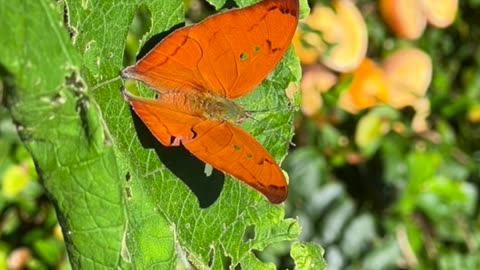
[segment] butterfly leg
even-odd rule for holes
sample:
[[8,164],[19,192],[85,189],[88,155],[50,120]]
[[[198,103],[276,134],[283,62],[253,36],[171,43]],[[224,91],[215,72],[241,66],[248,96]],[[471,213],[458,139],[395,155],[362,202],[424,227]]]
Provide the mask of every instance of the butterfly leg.
[[179,145],[185,142],[189,142],[195,139],[195,135],[194,137],[183,137],[180,136],[176,137],[171,137],[174,139],[171,142],[170,146],[181,146]]
[[181,142],[182,142],[183,138],[179,137],[173,137],[172,136],[173,140],[171,144],[171,146],[180,146]]

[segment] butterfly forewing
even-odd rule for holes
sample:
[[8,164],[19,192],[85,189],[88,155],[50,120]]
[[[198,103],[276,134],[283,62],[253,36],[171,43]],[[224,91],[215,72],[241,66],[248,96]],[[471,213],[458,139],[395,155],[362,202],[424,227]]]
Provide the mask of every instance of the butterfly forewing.
[[134,66],[129,67],[122,72],[123,77],[137,79],[142,81],[159,92],[170,89],[179,89],[205,91],[211,91],[228,98],[237,98],[253,90],[273,69],[280,60],[288,47],[295,31],[298,20],[298,0],[266,0],[242,9],[235,9],[212,16],[197,24],[180,29],[172,33],[162,41]]

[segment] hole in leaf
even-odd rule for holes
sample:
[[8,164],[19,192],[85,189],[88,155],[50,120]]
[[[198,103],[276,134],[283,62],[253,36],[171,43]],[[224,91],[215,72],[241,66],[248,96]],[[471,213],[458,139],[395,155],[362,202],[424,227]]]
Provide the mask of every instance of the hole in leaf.
[[210,250],[208,256],[208,261],[207,263],[210,269],[212,267],[214,262],[215,252],[214,248],[210,248]]
[[212,175],[213,171],[214,168],[209,164],[205,164],[205,167],[204,172],[207,177],[210,177]]
[[133,194],[131,188],[128,186],[126,186],[125,189],[125,194],[127,199],[130,200],[133,198]]
[[235,265],[235,268],[232,267],[232,258],[229,256],[223,256],[224,269],[237,269]]
[[83,91],[85,88],[85,84],[79,74],[76,70],[73,70],[69,75],[65,77],[65,86],[72,88],[75,90],[79,91]]
[[243,242],[246,243],[250,241],[255,240],[255,225],[249,225],[245,230],[243,236]]
[[69,32],[69,36],[72,41],[73,44],[75,44],[76,39],[78,35],[78,31],[77,28],[73,27],[70,22],[70,13],[67,1],[63,1],[64,7],[63,19],[64,25],[68,32]]

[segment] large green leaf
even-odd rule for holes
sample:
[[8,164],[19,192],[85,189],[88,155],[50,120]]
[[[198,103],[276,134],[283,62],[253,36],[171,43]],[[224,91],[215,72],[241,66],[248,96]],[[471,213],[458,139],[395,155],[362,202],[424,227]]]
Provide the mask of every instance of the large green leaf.
[[2,67],[2,75],[7,93],[7,103],[22,140],[33,156],[43,183],[57,209],[57,215],[61,223],[72,263],[78,267],[93,268],[112,268],[120,265],[120,245],[125,227],[125,212],[120,179],[114,154],[105,135],[97,106],[85,95],[83,84],[80,77],[80,57],[70,42],[61,20],[61,11],[52,1],[32,1],[12,2],[8,1],[1,4],[0,41],[1,45],[0,56]]
[[[242,264],[247,269],[270,269],[273,265],[263,263],[256,258],[252,250],[261,250],[274,243],[296,239],[300,231],[298,223],[292,219],[285,219],[283,206],[273,206],[260,194],[243,184],[216,171],[209,176],[204,173],[205,165],[180,148],[166,149],[153,139],[142,124],[134,119],[119,91],[120,81],[104,83],[117,76],[123,67],[123,58],[128,30],[140,5],[150,12],[151,26],[143,42],[151,35],[162,32],[183,21],[183,1],[66,1],[57,3],[46,0],[16,2],[4,1],[0,7],[0,62],[7,91],[7,104],[16,123],[21,137],[34,158],[38,172],[55,206],[65,237],[71,263],[74,268],[89,269],[135,268],[172,269],[178,262],[195,265],[199,269],[221,269],[228,265]],[[283,90],[291,82],[298,81],[300,71],[298,63],[291,51],[257,90],[238,101],[250,110],[285,108],[289,102]],[[291,136],[292,113],[285,110],[272,110],[256,116],[260,123],[249,119],[243,124],[280,162],[286,154],[288,145],[284,139]]]

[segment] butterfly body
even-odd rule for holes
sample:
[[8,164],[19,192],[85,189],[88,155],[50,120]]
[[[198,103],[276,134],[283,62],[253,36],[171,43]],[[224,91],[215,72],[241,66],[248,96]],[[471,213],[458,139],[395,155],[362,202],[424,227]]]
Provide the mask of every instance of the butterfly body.
[[181,144],[199,159],[219,170],[231,175],[261,192],[273,203],[279,203],[285,200],[287,193],[286,177],[271,155],[248,133],[236,125],[247,117],[245,110],[233,100],[250,92],[269,74],[283,56],[291,41],[297,25],[299,9],[298,0],[265,0],[245,8],[228,11],[212,16],[197,24],[185,27],[175,31],[164,39],[143,58],[134,65],[124,69],[121,74],[123,78],[140,80],[158,93],[157,98],[152,100],[134,96],[123,90],[124,96],[136,113],[158,140],[165,146],[177,146]]
[[[213,121],[219,124],[225,122],[231,124],[237,124],[243,121],[246,116],[244,109],[233,101],[217,95],[206,92],[195,91],[191,92],[187,92],[180,90],[164,91],[154,100],[146,99],[134,96],[123,90],[124,97],[131,103],[136,105],[132,106],[136,112],[141,114],[145,111],[149,111],[153,112],[160,107],[166,112],[162,114],[156,113],[152,114],[153,118],[147,122],[155,122],[163,123],[166,127],[172,124],[169,115],[188,115],[190,123],[197,123],[203,121]],[[182,138],[185,140],[194,139],[194,134],[187,136],[181,132],[177,133],[175,129],[170,129],[168,133],[173,137],[169,140],[160,140],[166,146],[171,146],[167,141],[172,141],[176,138]]]
[[190,100],[192,106],[206,119],[222,122],[225,121],[233,123],[240,123],[244,119],[246,114],[243,108],[239,105],[233,101],[217,95],[213,94],[207,94],[203,93],[196,95],[191,95],[186,98],[186,100]]

